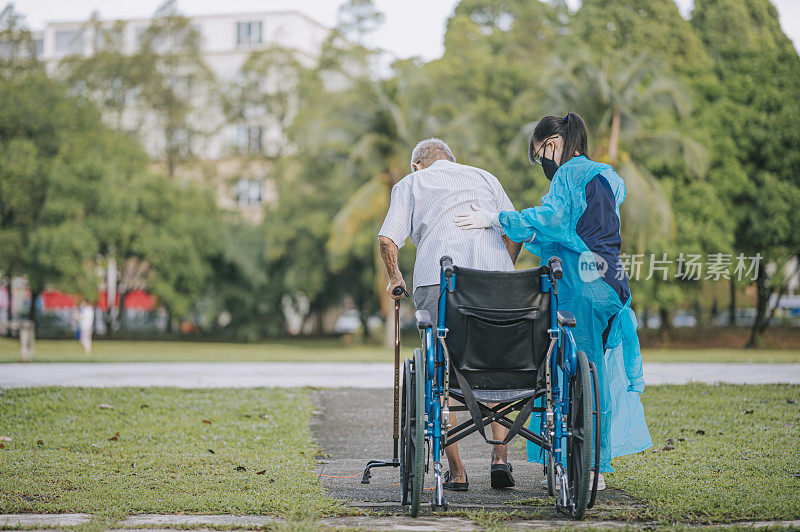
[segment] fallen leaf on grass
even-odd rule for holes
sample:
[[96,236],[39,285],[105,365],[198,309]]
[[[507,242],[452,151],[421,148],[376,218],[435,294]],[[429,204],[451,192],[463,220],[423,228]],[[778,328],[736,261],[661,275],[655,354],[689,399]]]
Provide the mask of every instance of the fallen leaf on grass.
[[752,414],[753,412],[753,410],[746,410],[742,413],[747,414]]
[[12,441],[12,438],[7,436],[0,436],[0,441]]
[[204,419],[201,421],[206,424],[211,424],[212,422],[210,420]]
[[116,441],[118,440],[120,435],[119,432],[116,432],[113,436],[109,438],[109,441]]
[[104,403],[100,403],[98,406],[102,409],[114,409],[114,407],[110,405]]
[[673,450],[675,447],[672,445],[668,444],[661,450],[666,451]]
[[5,444],[4,443],[0,443],[0,449],[4,449],[5,448]]
[[786,400],[788,404],[796,404],[797,401],[793,399],[789,398],[786,399]]
[[215,451],[212,449],[207,449],[207,451],[211,454],[215,454]]
[[707,433],[704,430],[700,429],[699,428],[696,432],[697,435],[704,435]]
[[273,483],[276,481],[272,478],[270,478],[269,481],[269,483]]
[[235,468],[236,471],[246,471],[246,469],[245,467],[240,465]]
[[143,404],[139,407],[142,409],[147,408],[149,408],[149,405],[145,404]]
[[42,441],[41,439],[36,441],[37,445],[44,445],[43,439]]
[[259,417],[263,419],[269,419],[269,415],[267,414],[259,414]]
[[265,469],[257,472],[255,473],[258,475],[262,475],[266,473],[266,470]]

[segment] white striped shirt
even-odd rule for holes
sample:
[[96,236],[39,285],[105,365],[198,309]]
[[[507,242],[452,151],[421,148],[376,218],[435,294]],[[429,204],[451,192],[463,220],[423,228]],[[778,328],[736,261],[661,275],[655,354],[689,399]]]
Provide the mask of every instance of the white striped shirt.
[[417,249],[413,280],[413,287],[439,284],[440,274],[440,258],[446,255],[452,257],[454,265],[481,270],[513,271],[514,266],[498,231],[494,229],[464,230],[456,226],[453,220],[456,214],[470,212],[472,203],[491,212],[515,210],[498,180],[490,173],[478,168],[462,165],[444,160],[437,160],[427,168],[408,175],[393,187],[389,210],[378,235],[390,238],[400,249],[408,236]]

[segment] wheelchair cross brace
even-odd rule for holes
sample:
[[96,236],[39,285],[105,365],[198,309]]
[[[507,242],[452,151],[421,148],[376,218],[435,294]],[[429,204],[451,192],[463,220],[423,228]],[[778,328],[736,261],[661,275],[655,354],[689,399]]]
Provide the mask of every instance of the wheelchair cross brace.
[[[482,415],[481,421],[484,427],[494,422],[497,422],[509,429],[513,427],[513,421],[506,415],[514,411],[521,411],[528,399],[527,397],[510,403],[502,404],[493,407],[489,407],[480,402],[477,403]],[[447,438],[444,448],[479,430],[477,425],[470,419],[447,431]],[[552,450],[549,442],[547,441],[538,434],[533,432],[526,428],[522,427],[517,434],[549,451]],[[465,407],[451,407],[451,411],[465,411],[468,409]],[[540,407],[534,407],[532,411],[543,413],[545,409]],[[457,396],[457,400],[462,401]]]

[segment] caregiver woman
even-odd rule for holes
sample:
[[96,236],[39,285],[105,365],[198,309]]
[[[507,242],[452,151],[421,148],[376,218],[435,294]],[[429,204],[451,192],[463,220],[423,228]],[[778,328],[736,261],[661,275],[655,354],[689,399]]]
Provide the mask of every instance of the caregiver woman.
[[[577,321],[574,336],[578,346],[598,368],[602,417],[601,472],[612,472],[611,458],[642,451],[652,445],[639,395],[645,389],[635,313],[630,309],[631,296],[626,275],[620,263],[620,206],[625,197],[625,184],[611,166],[588,159],[588,133],[581,116],[571,112],[564,117],[546,116],[538,122],[531,137],[528,156],[531,164],[540,164],[551,185],[541,205],[522,210],[493,213],[473,208],[474,212],[456,215],[455,223],[465,229],[499,228],[513,241],[521,243],[545,265],[551,256],[560,256],[563,264],[563,278],[559,283],[559,307],[573,313]],[[528,446],[529,461],[540,461],[539,452]],[[531,426],[538,430],[538,420],[532,418]],[[598,480],[599,487],[605,485],[602,475]]]

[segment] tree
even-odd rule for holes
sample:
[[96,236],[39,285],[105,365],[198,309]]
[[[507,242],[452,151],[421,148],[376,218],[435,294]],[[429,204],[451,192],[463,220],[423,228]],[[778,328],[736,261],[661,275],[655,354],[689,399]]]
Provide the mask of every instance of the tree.
[[674,0],[583,0],[571,23],[576,44],[581,44],[598,57],[603,57],[619,50],[626,50],[632,53],[646,51],[661,62],[664,76],[676,75],[694,79],[696,84],[703,80],[714,83],[710,72],[713,65],[700,39],[691,26],[681,15]]
[[229,121],[244,125],[256,124],[262,128],[262,137],[269,142],[255,155],[274,162],[281,158],[289,146],[286,133],[292,124],[302,104],[310,99],[313,93],[325,90],[312,68],[305,67],[297,52],[290,49],[275,46],[251,52],[241,68],[240,80],[231,86],[230,95],[224,101],[224,109]]
[[[776,272],[783,271],[782,265],[793,255],[797,255],[800,245],[796,231],[786,231],[795,221],[794,214],[800,209],[795,192],[800,183],[800,135],[792,119],[800,114],[797,96],[800,91],[800,59],[791,42],[781,30],[776,9],[768,0],[697,0],[691,21],[714,61],[714,72],[719,80],[720,92],[714,99],[721,112],[715,118],[724,131],[729,131],[732,144],[729,154],[743,168],[743,179],[719,189],[729,201],[736,224],[736,251],[752,256],[760,252],[766,263],[774,263]],[[771,295],[783,293],[785,280],[762,270],[757,280],[757,318],[752,328],[748,347],[757,345],[769,322],[768,305]]]
[[30,32],[24,24],[24,17],[16,12],[12,3],[8,3],[0,13],[0,79],[11,79],[17,75],[40,69],[42,68],[36,57],[36,48]]
[[217,96],[214,90],[215,76],[206,63],[201,52],[200,34],[188,18],[178,14],[175,0],[168,0],[157,9],[150,25],[141,36],[139,49],[133,58],[132,76],[139,91],[139,99],[155,119],[155,127],[159,130],[161,139],[160,144],[168,175],[173,177],[179,164],[191,158],[196,143],[219,127],[208,110],[216,107]]
[[40,73],[34,73],[0,83],[0,106],[4,117],[0,132],[0,243],[4,249],[2,270],[14,275],[26,275],[33,295],[40,293],[47,284],[54,284],[65,290],[78,292],[93,300],[96,294],[92,262],[102,250],[98,228],[103,226],[106,218],[114,215],[114,204],[105,200],[106,192],[122,186],[144,167],[146,160],[138,148],[124,136],[108,130],[101,122],[98,111],[84,100],[67,96],[65,88]]
[[[87,98],[71,96],[67,86],[46,76],[43,69],[34,66],[0,83],[0,158],[0,270],[12,275],[26,276],[34,298],[48,285],[95,300],[98,291],[95,267],[113,253],[121,265],[132,258],[148,264],[147,287],[177,316],[187,313],[205,288],[209,274],[208,257],[217,252],[218,212],[211,196],[147,172],[148,158],[139,145],[128,136],[103,124],[99,111]],[[31,305],[31,318],[35,319],[35,305]]]
[[136,93],[143,81],[138,77],[141,72],[137,67],[134,56],[125,52],[123,39],[124,23],[116,22],[110,28],[99,20],[99,15],[95,12],[87,23],[85,29],[94,37],[92,50],[89,56],[77,55],[68,56],[59,63],[59,71],[65,82],[77,91],[85,94],[100,107],[109,123],[118,130],[138,131],[145,118],[132,110]]
[[379,27],[383,24],[385,18],[384,14],[377,10],[374,4],[374,0],[347,0],[338,8],[337,15],[337,30],[346,36],[351,36],[355,38],[356,42],[362,43],[364,36],[375,31]]

